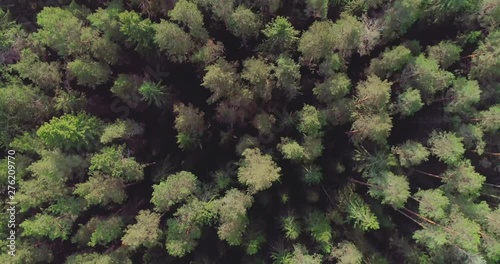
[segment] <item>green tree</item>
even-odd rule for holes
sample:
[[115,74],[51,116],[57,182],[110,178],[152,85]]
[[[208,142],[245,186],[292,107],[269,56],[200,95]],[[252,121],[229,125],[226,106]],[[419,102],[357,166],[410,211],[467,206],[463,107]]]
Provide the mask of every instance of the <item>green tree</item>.
[[293,215],[289,215],[280,218],[281,226],[282,229],[285,234],[285,237],[290,240],[296,240],[299,236],[301,234],[302,230],[299,220]]
[[345,209],[347,216],[347,220],[353,223],[354,227],[358,228],[364,231],[373,230],[378,230],[380,227],[379,222],[377,218],[368,205],[359,195],[355,194],[350,194],[346,204]]
[[123,74],[119,74],[110,90],[116,96],[126,103],[129,107],[133,108],[137,107],[141,100],[141,95],[139,92],[139,88],[142,82],[142,81],[139,77],[132,75]]
[[155,35],[155,29],[151,20],[149,19],[144,19],[137,13],[133,11],[123,11],[118,16],[120,23],[120,31],[126,36],[128,44],[134,47],[138,51],[143,53],[153,48],[154,44],[153,40]]
[[392,129],[392,119],[386,112],[378,114],[364,115],[356,119],[352,125],[352,129],[351,134],[355,141],[361,141],[365,139],[369,139],[376,143],[381,144],[385,144],[390,133]]
[[319,184],[321,181],[323,177],[323,173],[322,172],[321,167],[318,166],[314,164],[310,165],[305,165],[302,172],[303,174],[301,178],[301,181],[310,186],[312,185]]
[[128,225],[124,235],[122,238],[122,244],[134,250],[138,249],[140,246],[151,247],[157,245],[162,232],[161,232],[159,228],[160,220],[160,214],[155,213],[148,210],[141,210],[136,217],[136,224]]
[[276,85],[278,89],[284,90],[289,100],[293,99],[298,95],[301,88],[299,83],[301,78],[300,69],[300,65],[296,63],[292,58],[282,55],[277,59],[277,64],[274,68],[274,72],[273,74],[276,81]]
[[229,245],[241,245],[243,233],[244,232],[249,221],[247,217],[247,211],[253,202],[252,196],[244,193],[236,189],[231,189],[226,192],[225,196],[218,200],[218,213],[220,217],[220,225],[217,232],[220,239],[227,241]]
[[294,28],[287,18],[280,16],[278,16],[271,22],[266,25],[262,32],[266,38],[263,44],[263,48],[272,52],[278,52],[276,53],[286,52],[290,51],[295,45],[295,44],[298,39],[299,31]]
[[196,5],[186,0],[181,0],[175,3],[174,9],[170,10],[168,14],[172,21],[180,22],[189,28],[190,34],[197,40],[202,43],[208,41],[208,32],[204,29],[203,24],[203,15]]
[[327,18],[328,9],[329,5],[329,0],[307,0],[306,3],[306,13],[314,17],[323,19]]
[[437,157],[441,161],[449,165],[458,164],[462,157],[465,151],[464,146],[462,142],[462,138],[458,137],[453,133],[449,132],[439,132],[433,131],[430,136],[428,140],[428,144],[430,145],[430,149],[431,153]]
[[82,35],[83,25],[82,21],[68,10],[57,7],[44,7],[37,15],[37,23],[41,28],[38,32],[34,34],[34,38],[41,42],[43,44],[55,49],[59,55],[63,56],[83,54],[88,50],[88,46],[84,45],[82,42],[86,36]]
[[308,64],[319,61],[321,59],[333,54],[333,52],[335,28],[334,24],[329,20],[324,21],[315,21],[302,35],[299,42],[298,47],[298,51],[301,52],[302,60],[306,61]]
[[257,37],[259,35],[262,24],[261,18],[250,9],[240,4],[234,11],[229,18],[228,23],[228,29],[233,35],[243,39],[244,41],[248,39]]
[[175,122],[174,120],[175,126],[174,126],[178,133],[177,136],[177,142],[181,148],[185,149],[190,147],[200,139],[203,134],[205,130],[204,113],[199,110],[191,105],[187,106],[181,103],[174,105],[174,112],[176,115]]
[[21,57],[20,61],[10,67],[16,71],[17,71],[22,78],[28,79],[36,85],[43,89],[53,89],[58,87],[61,81],[62,77],[60,71],[59,73],[60,66],[58,62],[45,62],[41,61],[38,55],[29,49],[22,50],[20,55]]
[[134,136],[142,134],[144,130],[142,126],[130,119],[124,119],[126,120],[119,119],[113,123],[106,126],[103,131],[102,135],[99,141],[104,144],[110,143],[117,139],[129,139]]
[[85,182],[76,184],[75,189],[73,193],[82,197],[85,198],[89,205],[98,205],[105,206],[111,203],[115,203],[120,204],[124,202],[127,196],[125,189],[124,191],[125,186],[122,179],[114,177],[98,174],[94,174]]
[[403,74],[403,80],[406,86],[415,88],[419,90],[425,101],[429,104],[432,100],[434,95],[438,92],[442,91],[452,84],[454,77],[455,76],[451,73],[440,69],[437,61],[433,59],[424,57],[422,54],[415,59],[413,63],[408,64]]
[[273,86],[270,81],[271,75],[271,71],[273,70],[273,66],[266,63],[263,59],[257,58],[248,58],[243,63],[243,69],[241,73],[241,78],[249,82],[250,87],[254,94],[254,98],[261,98],[265,101],[271,100],[271,94]]
[[385,41],[388,41],[396,38],[406,33],[409,28],[422,16],[422,8],[424,1],[420,0],[397,0],[387,9],[385,10],[383,18],[383,26],[382,35]]
[[474,168],[471,164],[470,160],[464,160],[457,163],[453,166],[447,169],[443,174],[443,180],[448,188],[455,190],[459,193],[465,195],[469,195],[474,196],[478,195],[481,188],[486,179],[484,176],[476,172]]
[[321,137],[323,134],[322,128],[326,125],[326,120],[321,114],[314,106],[308,105],[304,105],[302,109],[299,113],[299,121],[298,130],[302,133],[309,136],[316,137]]
[[262,154],[258,148],[249,149],[243,150],[242,157],[244,157],[240,161],[240,166],[238,169],[238,180],[243,184],[248,185],[250,193],[255,193],[269,188],[275,181],[279,180],[281,173],[281,168],[273,161],[271,156],[267,154]]
[[473,149],[480,155],[484,153],[484,149],[486,146],[486,142],[483,140],[484,134],[483,130],[478,125],[468,124],[463,124],[458,128],[457,133],[457,135],[463,139],[464,146],[468,149]]
[[368,193],[373,197],[381,199],[381,204],[388,204],[392,206],[397,209],[404,206],[410,194],[409,188],[410,188],[408,180],[405,176],[397,175],[391,172],[385,172],[380,175],[376,177],[369,179],[370,188]]
[[396,106],[395,106],[398,112],[404,117],[409,117],[413,115],[421,109],[424,105],[421,98],[420,91],[412,88],[408,88],[410,89],[407,89],[402,93],[398,95],[398,100]]
[[125,146],[116,146],[106,147],[102,149],[99,153],[95,154],[91,157],[89,171],[91,173],[100,173],[114,177],[119,178],[125,181],[141,181],[144,177],[143,166],[136,161],[134,157],[126,157],[124,153],[125,151]]
[[332,239],[332,229],[327,217],[319,211],[314,210],[310,212],[307,216],[305,220],[305,226],[306,231],[308,231],[315,241],[319,243],[323,252],[330,253],[332,249],[331,241]]
[[498,104],[490,107],[489,109],[485,110],[479,112],[477,120],[478,120],[480,125],[484,130],[486,132],[495,132],[499,130],[500,130],[500,118],[498,118],[500,115],[500,104]]
[[356,90],[356,110],[362,114],[377,113],[386,110],[388,105],[390,101],[391,92],[391,88],[392,82],[383,81],[374,75],[368,76],[366,81],[358,83]]
[[215,63],[204,68],[206,72],[203,78],[202,86],[206,87],[213,93],[207,101],[210,105],[211,104],[219,100],[220,98],[228,96],[237,84],[238,80],[238,76],[236,73],[236,71],[232,65],[223,59],[220,59]]
[[314,254],[310,255],[305,247],[299,244],[295,245],[294,244],[294,249],[290,257],[290,261],[285,263],[294,263],[313,264],[320,264],[322,261],[321,255],[317,254]]
[[295,140],[288,138],[281,138],[281,142],[277,147],[279,151],[283,154],[284,158],[289,159],[295,161],[300,161],[304,159],[305,155],[305,151],[303,147],[297,142]]
[[151,201],[155,206],[155,210],[159,212],[165,212],[169,210],[171,206],[172,206],[187,199],[190,196],[197,190],[199,184],[197,179],[195,175],[186,171],[182,171],[175,174],[169,175],[165,180],[158,184],[153,185],[153,192],[152,196]]
[[347,95],[350,91],[351,87],[351,81],[346,74],[342,73],[337,73],[339,74],[334,74],[326,79],[325,82],[318,84],[313,88],[313,92],[319,101],[326,103],[332,102],[342,98]]
[[429,152],[425,146],[418,142],[408,140],[402,144],[392,148],[392,152],[397,155],[399,160],[399,164],[403,167],[407,167],[416,166],[420,165],[423,162],[428,160]]
[[341,242],[337,245],[337,246],[333,248],[332,252],[329,257],[336,259],[338,264],[361,264],[363,260],[363,255],[357,247],[351,242],[345,240]]
[[138,90],[141,96],[142,96],[142,100],[146,101],[150,105],[154,105],[159,108],[163,108],[169,103],[170,97],[169,93],[166,87],[159,83],[155,83],[150,81],[144,81],[140,86]]
[[75,150],[91,149],[96,146],[102,133],[102,122],[97,118],[82,112],[77,114],[66,114],[60,117],[55,117],[43,125],[37,130],[37,134],[49,148],[60,148],[64,150],[77,149]]
[[160,51],[164,52],[173,62],[184,62],[188,60],[190,53],[194,50],[194,45],[193,41],[189,35],[183,31],[180,27],[173,23],[165,20],[161,20],[161,22],[155,25],[155,31],[154,40],[160,49]]
[[58,89],[53,99],[54,103],[54,107],[55,109],[64,113],[74,113],[84,109],[87,102],[84,94],[73,90],[66,90]]
[[22,236],[28,236],[40,238],[45,237],[49,238],[50,240],[54,240],[59,238],[63,240],[68,239],[74,219],[67,217],[55,217],[50,215],[44,214],[36,214],[34,218],[25,220],[19,225],[23,229]]
[[260,134],[268,135],[272,135],[274,126],[276,121],[276,118],[271,114],[265,112],[261,112],[256,115],[252,121],[253,126],[258,130]]
[[452,43],[448,41],[442,41],[436,45],[428,47],[428,52],[429,58],[436,60],[440,65],[444,69],[446,69],[456,62],[460,60],[460,53],[462,52],[462,48],[457,45]]
[[367,71],[370,74],[374,74],[381,78],[385,78],[390,76],[394,73],[403,70],[404,66],[409,62],[412,56],[411,51],[406,47],[401,45],[390,49],[386,49],[380,58],[375,58],[371,60],[370,65]]
[[200,63],[204,66],[210,65],[211,64],[215,62],[218,58],[223,57],[224,51],[224,47],[223,43],[218,41],[216,42],[210,39],[205,43],[206,44],[202,47],[195,53],[191,56],[190,61],[194,63]]
[[461,113],[465,113],[474,111],[473,105],[479,103],[481,95],[481,90],[477,81],[473,80],[471,81],[464,78],[459,78],[453,82],[452,88],[448,90],[447,96],[450,100],[446,106],[444,111],[450,112]]
[[439,189],[431,189],[427,190],[420,190],[414,195],[418,199],[419,205],[419,212],[422,216],[433,219],[439,221],[447,217],[447,209],[450,203],[449,199],[445,196],[443,191]]
[[119,15],[123,10],[123,5],[121,0],[117,0],[115,1],[111,1],[105,9],[99,8],[93,13],[92,13],[87,16],[87,20],[90,22],[91,26],[97,29],[102,32],[104,37],[119,42],[124,40],[125,36],[120,30],[121,24],[120,26]]
[[94,217],[89,220],[85,225],[81,225],[76,235],[72,238],[72,242],[77,243],[84,245],[85,244],[92,247],[99,245],[105,246],[116,239],[121,237],[123,229],[122,218],[115,216],[112,217],[106,218]]
[[76,59],[72,61],[67,64],[67,69],[71,76],[76,77],[78,86],[79,85],[90,87],[94,87],[106,83],[109,79],[111,72],[109,66],[103,63],[91,60],[92,59],[83,58],[81,59]]

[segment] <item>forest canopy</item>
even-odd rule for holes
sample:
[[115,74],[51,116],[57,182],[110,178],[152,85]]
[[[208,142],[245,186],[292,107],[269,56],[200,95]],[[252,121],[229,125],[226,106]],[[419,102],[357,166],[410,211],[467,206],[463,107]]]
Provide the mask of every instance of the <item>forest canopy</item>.
[[1,222],[0,263],[152,263],[270,263],[277,264],[500,263],[500,0],[98,0],[23,1],[5,0],[0,2],[0,166]]

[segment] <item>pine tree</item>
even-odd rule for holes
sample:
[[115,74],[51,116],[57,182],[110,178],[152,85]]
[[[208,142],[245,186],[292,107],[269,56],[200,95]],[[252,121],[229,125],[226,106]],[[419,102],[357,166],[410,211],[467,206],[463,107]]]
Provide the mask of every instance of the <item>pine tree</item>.
[[199,184],[197,179],[195,175],[186,171],[182,171],[175,174],[168,176],[165,180],[158,184],[153,185],[153,192],[152,196],[151,201],[155,206],[155,210],[159,212],[166,212],[174,205],[185,200],[197,190]]
[[273,161],[271,156],[267,154],[262,154],[260,150],[256,148],[252,149],[247,149],[243,151],[242,156],[243,157],[240,162],[240,166],[238,169],[238,180],[243,184],[247,185],[250,193],[255,193],[270,188],[273,182],[278,181],[281,175],[281,168]]

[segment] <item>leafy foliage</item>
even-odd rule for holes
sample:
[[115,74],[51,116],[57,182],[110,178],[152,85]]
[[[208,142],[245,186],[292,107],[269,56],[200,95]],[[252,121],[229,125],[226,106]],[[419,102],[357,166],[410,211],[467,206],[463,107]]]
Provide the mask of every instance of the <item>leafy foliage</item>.
[[238,169],[238,180],[243,184],[248,185],[250,193],[255,193],[269,188],[275,181],[279,180],[281,173],[281,168],[273,161],[271,156],[267,154],[262,154],[260,150],[256,148],[249,148],[242,152],[243,159],[240,162],[240,166]]

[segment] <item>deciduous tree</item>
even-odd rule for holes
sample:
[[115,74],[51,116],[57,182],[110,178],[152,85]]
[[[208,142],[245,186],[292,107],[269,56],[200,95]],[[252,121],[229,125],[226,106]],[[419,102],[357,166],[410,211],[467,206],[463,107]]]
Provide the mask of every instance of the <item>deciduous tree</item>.
[[240,162],[240,166],[238,169],[238,180],[243,184],[248,185],[250,193],[255,193],[269,188],[275,181],[279,180],[281,173],[281,168],[274,162],[269,154],[262,154],[258,148],[249,149],[243,151],[242,155],[243,157]]

